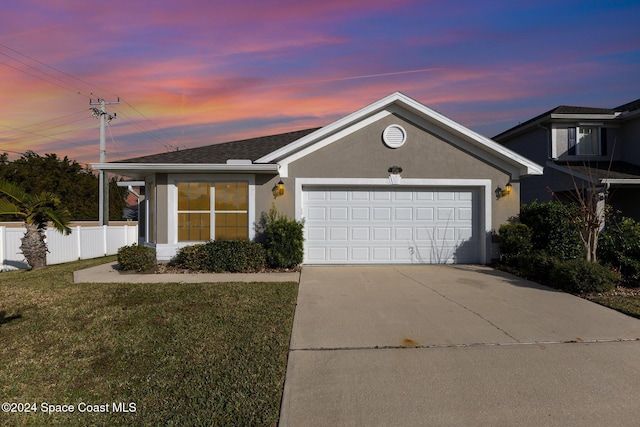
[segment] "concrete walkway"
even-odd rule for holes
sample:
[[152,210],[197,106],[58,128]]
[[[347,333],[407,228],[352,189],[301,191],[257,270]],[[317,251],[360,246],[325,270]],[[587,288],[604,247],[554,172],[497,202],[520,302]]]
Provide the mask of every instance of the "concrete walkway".
[[121,273],[116,268],[117,262],[100,265],[90,268],[74,272],[74,283],[169,283],[232,282],[299,282],[300,272],[282,273],[230,273],[184,274],[149,274]]
[[302,272],[281,411],[280,426],[340,426],[511,425],[523,426],[557,425],[566,426],[639,425],[640,412],[640,321],[582,299],[531,283],[486,267],[468,266],[369,266],[363,267],[305,267]]

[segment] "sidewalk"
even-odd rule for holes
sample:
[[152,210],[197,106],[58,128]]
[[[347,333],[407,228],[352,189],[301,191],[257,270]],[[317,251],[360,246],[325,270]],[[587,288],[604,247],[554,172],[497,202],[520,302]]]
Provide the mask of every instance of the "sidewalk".
[[116,269],[117,263],[108,263],[86,269],[74,272],[74,283],[191,283],[236,282],[299,282],[300,272],[280,273],[214,273],[192,274],[149,274],[121,273]]

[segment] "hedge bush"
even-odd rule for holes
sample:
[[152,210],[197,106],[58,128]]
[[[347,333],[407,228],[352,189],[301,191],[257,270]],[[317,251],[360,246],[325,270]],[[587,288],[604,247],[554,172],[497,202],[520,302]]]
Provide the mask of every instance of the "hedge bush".
[[591,262],[584,259],[575,259],[558,263],[551,273],[549,285],[558,289],[573,293],[605,292],[614,290],[620,278],[611,268],[602,265],[596,262]]
[[215,240],[204,243],[185,247],[180,249],[172,262],[176,267],[199,271],[218,272],[259,272],[265,268],[266,260],[265,249],[261,244],[249,241],[235,241]]
[[273,207],[268,214],[264,215],[262,220],[264,229],[265,239],[266,258],[268,266],[272,268],[292,268],[296,267],[303,262],[304,241],[303,234],[304,222],[290,219],[284,215],[280,214]]
[[125,271],[135,271],[139,272],[148,271],[153,269],[157,266],[156,253],[154,249],[144,246],[139,246],[134,244],[132,245],[119,248],[117,255],[117,260],[120,270]]
[[624,218],[618,222],[611,224],[601,233],[598,244],[598,258],[602,262],[610,265],[619,271],[625,284],[631,287],[640,287],[640,223],[630,218]]
[[516,259],[513,266],[519,271],[521,275],[527,279],[543,284],[549,284],[552,272],[562,261],[544,251],[534,250],[533,251],[519,255]]
[[202,255],[201,251],[204,244],[195,244],[180,248],[174,258],[172,259],[171,264],[177,267],[193,271],[197,271],[202,270],[202,265],[201,263]]
[[543,251],[562,260],[584,257],[584,249],[577,228],[571,219],[580,215],[578,206],[574,203],[563,203],[556,201],[541,203],[535,201],[530,204],[522,205],[519,217],[520,223],[528,226],[532,232],[531,242],[534,249]]
[[500,242],[499,247],[501,257],[501,261],[508,265],[517,267],[518,261],[521,255],[528,254],[532,251],[533,247],[531,240],[532,236],[532,231],[527,225],[519,223],[508,223],[500,226],[498,234]]

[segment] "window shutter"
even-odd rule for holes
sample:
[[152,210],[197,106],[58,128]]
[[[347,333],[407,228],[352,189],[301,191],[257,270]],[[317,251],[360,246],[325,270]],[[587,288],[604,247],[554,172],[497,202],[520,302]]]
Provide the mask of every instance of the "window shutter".
[[570,127],[572,128],[568,128],[568,154],[571,155],[576,155],[576,128],[574,127]]
[[601,128],[600,133],[600,155],[602,156],[606,156],[607,154],[607,128]]

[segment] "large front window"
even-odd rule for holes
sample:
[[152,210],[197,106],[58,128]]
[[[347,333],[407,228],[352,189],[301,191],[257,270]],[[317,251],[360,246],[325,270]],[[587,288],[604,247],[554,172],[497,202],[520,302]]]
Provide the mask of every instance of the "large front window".
[[238,181],[229,182],[225,181],[216,183],[202,182],[178,182],[178,242],[217,240],[243,240],[248,239],[248,182]]

